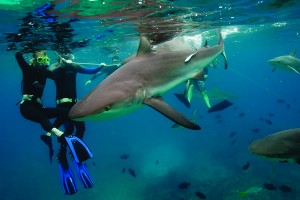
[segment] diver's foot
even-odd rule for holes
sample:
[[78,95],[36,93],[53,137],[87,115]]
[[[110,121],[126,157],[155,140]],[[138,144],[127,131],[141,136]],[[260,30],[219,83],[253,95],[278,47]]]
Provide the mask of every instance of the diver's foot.
[[49,157],[51,164],[52,162],[52,160],[54,153],[53,147],[52,140],[51,136],[45,135],[41,135],[41,137],[40,137],[43,142],[48,146],[49,150]]

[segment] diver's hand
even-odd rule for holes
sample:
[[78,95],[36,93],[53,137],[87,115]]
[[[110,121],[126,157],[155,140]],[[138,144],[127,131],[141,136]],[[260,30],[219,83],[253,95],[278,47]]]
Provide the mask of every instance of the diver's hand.
[[90,85],[92,81],[91,80],[87,80],[89,81],[86,81],[85,86],[89,85],[89,83]]
[[61,61],[68,64],[72,64],[73,63],[72,60],[67,60],[63,58],[61,58]]
[[102,68],[103,67],[107,66],[106,63],[102,63],[98,66]]

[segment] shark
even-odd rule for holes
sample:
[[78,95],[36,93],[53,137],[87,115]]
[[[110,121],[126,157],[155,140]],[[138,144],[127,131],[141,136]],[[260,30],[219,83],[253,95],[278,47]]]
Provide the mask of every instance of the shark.
[[107,77],[97,86],[90,92],[73,106],[69,113],[69,117],[74,120],[81,121],[101,120],[110,119],[124,115],[140,108],[144,105],[149,106],[177,124],[186,128],[194,130],[201,130],[200,126],[180,113],[164,101],[162,97],[164,94],[176,86],[192,78],[196,77],[203,69],[209,65],[221,54],[224,58],[226,69],[228,64],[224,48],[224,42],[220,32],[219,34],[219,41],[217,45],[210,47],[207,45],[197,50],[181,50],[175,51],[165,50],[157,51],[151,48],[150,41],[145,35],[141,35],[140,41],[137,53],[129,58],[123,65]]
[[275,133],[256,140],[249,144],[249,148],[250,152],[261,157],[271,160],[279,162],[283,162],[300,163],[300,128],[296,128],[292,129],[289,129],[278,132]]
[[291,71],[294,72],[298,74],[300,74],[300,59],[296,58],[296,51],[294,51],[289,55],[285,55],[277,57],[274,58],[269,60],[268,63],[273,66],[274,66],[273,71],[272,69],[273,73],[277,68],[287,71]]

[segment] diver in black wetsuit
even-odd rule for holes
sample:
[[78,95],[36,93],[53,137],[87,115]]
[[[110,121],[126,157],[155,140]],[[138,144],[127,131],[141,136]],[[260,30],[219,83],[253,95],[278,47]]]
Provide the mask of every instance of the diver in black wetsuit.
[[[42,104],[41,98],[43,94],[47,78],[50,77],[54,78],[53,73],[47,69],[50,60],[45,51],[42,51],[37,51],[33,53],[33,57],[28,64],[23,57],[23,52],[17,52],[15,55],[17,61],[21,69],[23,74],[22,87],[22,100],[20,103],[20,111],[23,117],[27,119],[35,122],[40,123],[44,130],[52,134],[56,135],[61,143],[69,146],[72,152],[77,160],[83,161],[91,157],[91,154],[88,148],[81,140],[77,138],[73,138],[68,136],[54,126],[48,119],[57,117],[57,121],[60,123],[64,123],[68,118],[68,113],[66,109],[54,108],[44,108]],[[53,152],[52,145],[52,141],[50,137],[42,138],[42,140],[49,146],[50,150],[50,159],[52,158]]]
[[[55,75],[54,79],[56,87],[56,100],[57,108],[64,109],[68,111],[68,112],[77,101],[76,80],[77,73],[92,74],[97,73],[101,69],[100,67],[92,68],[86,68],[78,64],[71,62],[74,57],[72,54],[61,54],[58,62],[52,65],[49,69]],[[63,186],[66,194],[72,194],[77,191],[77,187],[75,183],[71,184],[69,180],[74,179],[66,157],[67,151],[67,147],[65,144],[61,144],[61,148],[57,156],[58,160],[60,164],[62,181]],[[90,188],[93,186],[93,182],[90,176],[88,171],[85,167],[84,163],[73,160],[73,163],[77,169],[78,175],[82,183],[85,188]],[[76,131],[75,136],[81,139],[83,139],[85,128],[85,123],[83,122],[73,121],[69,119],[66,123],[67,123],[68,127],[72,127],[71,129],[69,128],[64,132],[67,133],[72,134],[75,125]],[[62,125],[61,120],[57,119],[54,123],[54,127],[59,127]],[[46,138],[52,134],[47,132],[46,135],[42,135],[42,138]],[[71,154],[72,158],[74,156]]]
[[[71,62],[74,57],[72,54],[68,53],[69,54],[64,54],[60,55],[59,62],[56,63],[50,66],[49,70],[53,72],[55,76],[54,80],[56,87],[56,102],[58,108],[66,109],[68,112],[77,101],[76,80],[77,73],[90,74],[94,74],[98,72],[98,71],[102,69],[101,67],[90,68],[86,68],[78,64]],[[81,121],[82,122],[76,121],[71,121],[73,122],[68,121],[68,123],[74,124],[76,129],[76,133],[75,134],[78,138],[83,139],[85,128],[85,123]],[[62,126],[61,120],[55,120],[54,125],[56,127]]]
[[44,108],[41,101],[47,78],[53,76],[53,73],[47,69],[49,64],[49,60],[50,60],[45,51],[38,51],[33,53],[33,57],[30,61],[30,64],[27,63],[23,57],[23,53],[19,52],[15,54],[16,59],[21,69],[23,74],[22,87],[22,100],[20,103],[20,111],[23,117],[27,119],[35,122],[40,123],[43,129],[56,135],[59,137],[64,133],[57,129],[53,125],[48,119],[51,118],[59,117],[63,120],[67,119],[67,113],[63,110],[55,108]]

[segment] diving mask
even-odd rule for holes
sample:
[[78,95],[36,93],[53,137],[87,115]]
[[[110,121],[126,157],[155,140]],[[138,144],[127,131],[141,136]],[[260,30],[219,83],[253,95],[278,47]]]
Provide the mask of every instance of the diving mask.
[[37,57],[36,60],[38,64],[49,64],[50,58],[47,56],[43,56],[41,57]]

